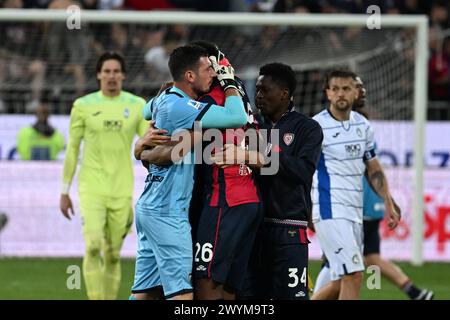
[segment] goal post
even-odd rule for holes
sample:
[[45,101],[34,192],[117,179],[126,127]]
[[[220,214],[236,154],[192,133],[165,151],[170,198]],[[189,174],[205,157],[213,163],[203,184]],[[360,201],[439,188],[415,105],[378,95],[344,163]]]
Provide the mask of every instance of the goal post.
[[[212,26],[237,26],[252,27],[271,26],[284,29],[282,45],[289,44],[289,50],[284,51],[282,46],[273,50],[279,50],[279,60],[292,65],[294,69],[304,76],[304,71],[311,72],[308,76],[315,77],[327,68],[342,65],[357,67],[368,75],[377,74],[377,83],[373,84],[373,91],[379,90],[376,94],[382,99],[386,89],[380,87],[392,85],[383,80],[394,81],[385,74],[391,71],[401,73],[401,61],[391,68],[394,62],[380,59],[378,67],[377,46],[361,52],[352,50],[352,42],[342,43],[339,56],[330,51],[327,58],[321,59],[320,54],[325,51],[328,39],[321,46],[316,46],[314,35],[307,49],[300,48],[306,56],[295,57],[301,52],[295,50],[295,43],[307,39],[313,34],[323,37],[322,29],[355,27],[367,30],[369,14],[314,14],[220,13],[209,13],[170,11],[117,11],[77,10],[73,8],[69,10],[20,10],[6,9],[0,10],[0,25],[13,22],[33,23],[46,22],[66,22],[71,19],[80,19],[81,23],[100,24],[159,25]],[[384,110],[395,114],[397,109],[389,110],[391,103],[405,104],[405,108],[409,108],[414,125],[413,147],[414,151],[413,171],[412,222],[412,246],[411,261],[415,266],[423,263],[422,252],[424,213],[424,157],[425,131],[427,100],[428,17],[420,15],[379,15],[380,30],[373,30],[374,37],[378,37],[385,30],[413,29],[413,67],[411,88],[408,92],[411,96],[410,100],[399,97],[395,99],[380,100],[380,104],[385,105]],[[244,64],[259,52],[246,52],[235,49],[235,43],[231,41],[226,44],[230,50],[236,50],[231,55],[231,61]],[[314,93],[316,97],[320,96],[318,85],[312,89],[306,75],[300,88],[305,88],[306,95]],[[247,69],[242,76],[250,80],[258,75],[255,69]],[[207,34],[208,39],[216,37],[219,42],[230,34],[222,32],[222,34]],[[287,28],[302,28],[309,31],[298,34]],[[319,98],[310,98],[317,99],[310,104],[315,104],[314,111],[323,101]],[[0,84],[0,90],[6,90],[8,84]],[[266,63],[263,57],[259,57],[258,63]],[[153,79],[154,83],[148,85],[153,87],[160,79]],[[246,60],[238,60],[246,53]],[[195,38],[201,38],[202,34],[196,34]],[[312,53],[307,56],[309,48]],[[50,81],[47,86],[53,85]],[[394,38],[399,36],[395,33]],[[405,115],[404,120],[409,116]]]

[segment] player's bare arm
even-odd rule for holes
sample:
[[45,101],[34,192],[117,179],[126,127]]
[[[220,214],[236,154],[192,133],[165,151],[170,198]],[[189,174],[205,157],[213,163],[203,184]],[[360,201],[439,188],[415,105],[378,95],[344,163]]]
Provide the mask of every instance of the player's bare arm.
[[84,138],[84,130],[83,113],[75,103],[71,112],[71,124],[69,136],[70,136],[69,142],[66,149],[66,153],[64,161],[63,178],[62,192],[60,198],[60,210],[66,219],[71,220],[71,215],[75,215],[72,202],[69,193],[70,186],[77,167],[80,146],[81,142]]
[[368,182],[372,185],[374,190],[384,199],[385,205],[385,216],[387,219],[388,225],[390,229],[394,229],[398,224],[400,217],[396,210],[389,190],[388,183],[383,170],[379,162],[376,158],[366,161],[366,166],[368,173]]
[[233,165],[240,164],[245,164],[253,168],[260,168],[268,164],[268,160],[263,153],[256,150],[247,150],[241,146],[237,146],[234,144],[225,144],[224,148],[220,151],[215,153],[211,158],[212,161],[221,168],[225,168]]
[[201,142],[201,132],[198,132],[190,130],[184,130],[180,132],[173,135],[172,137],[168,136],[169,140],[163,144],[157,145],[151,149],[143,150],[140,156],[140,160],[147,161],[152,164],[159,165],[170,165],[182,159],[194,146],[196,144]]
[[173,164],[171,157],[173,146],[158,146],[150,149],[147,149],[143,150],[140,156],[140,160],[145,161],[151,164],[154,164],[160,166],[164,166]]
[[254,149],[249,149],[239,145],[231,144],[225,144],[222,150],[214,153],[214,154],[211,158],[212,162],[221,168],[225,168],[233,165],[240,164],[244,164],[252,168],[257,169],[261,168],[270,164],[270,159],[266,156],[265,152],[261,151],[262,146],[266,144],[262,143],[263,139],[260,133],[257,132],[257,143]]
[[73,205],[70,196],[67,194],[61,194],[60,201],[60,209],[63,215],[69,220],[71,220],[71,214],[73,217],[75,213],[74,212]]

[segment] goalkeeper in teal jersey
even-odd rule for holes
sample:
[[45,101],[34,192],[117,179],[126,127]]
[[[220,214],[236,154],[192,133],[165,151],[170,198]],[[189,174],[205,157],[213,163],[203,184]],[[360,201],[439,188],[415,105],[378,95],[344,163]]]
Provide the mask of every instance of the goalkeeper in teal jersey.
[[[192,269],[193,258],[191,232],[188,216],[189,207],[194,181],[194,152],[187,151],[180,156],[178,152],[172,159],[173,165],[150,165],[149,172],[144,190],[136,206],[136,226],[139,240],[134,283],[132,290],[134,299],[156,299],[160,298],[189,300],[193,298],[190,276]],[[175,84],[149,102],[151,116],[157,127],[166,129],[169,135],[176,136],[177,132],[184,129],[185,133],[193,128],[194,122],[198,120],[203,128],[239,128],[248,122],[242,99],[237,89],[232,66],[219,65],[216,57],[208,57],[207,51],[201,47],[193,45],[187,45],[174,50],[169,59],[169,67]],[[208,92],[216,73],[226,97],[224,107],[195,101],[198,97]],[[145,160],[146,154],[149,150],[143,150],[140,156],[140,160]],[[197,140],[198,132],[194,132],[194,143],[201,142]],[[184,160],[179,161],[178,157]]]
[[113,52],[106,52],[97,61],[97,79],[100,85],[100,90],[80,98],[74,102],[70,118],[70,134],[64,162],[63,187],[60,203],[60,208],[64,216],[70,220],[70,214],[74,214],[72,203],[69,194],[69,189],[77,166],[80,144],[83,140],[83,150],[78,182],[81,215],[83,223],[83,233],[85,241],[85,255],[83,261],[83,272],[89,299],[115,299],[120,285],[120,252],[124,239],[132,224],[133,218],[132,206],[133,174],[131,152],[131,146],[136,134],[143,135],[149,126],[143,118],[142,111],[145,101],[141,98],[122,90],[122,83],[125,77],[125,63],[122,56]]

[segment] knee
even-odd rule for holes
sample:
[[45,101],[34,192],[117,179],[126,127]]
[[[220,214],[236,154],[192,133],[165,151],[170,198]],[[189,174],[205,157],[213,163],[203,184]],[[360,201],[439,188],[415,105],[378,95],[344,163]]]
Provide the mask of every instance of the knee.
[[109,264],[115,264],[119,263],[120,259],[120,254],[118,250],[111,249],[107,248],[104,255],[105,262]]
[[370,254],[366,256],[365,255],[364,261],[365,259],[365,265],[368,266],[375,265],[379,265],[380,259],[380,255],[376,254]]
[[363,276],[362,272],[354,272],[354,273],[346,275],[342,278],[342,281],[349,283],[350,282],[356,284],[361,284],[363,277]]
[[95,257],[100,255],[101,245],[101,241],[99,240],[91,240],[93,241],[88,241],[86,244],[86,255],[88,256]]

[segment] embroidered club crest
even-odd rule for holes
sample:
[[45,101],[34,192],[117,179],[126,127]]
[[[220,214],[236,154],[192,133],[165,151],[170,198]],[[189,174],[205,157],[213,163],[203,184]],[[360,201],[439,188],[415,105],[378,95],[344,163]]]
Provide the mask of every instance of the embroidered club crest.
[[362,131],[358,128],[356,131],[357,135],[360,137],[362,137]]
[[284,133],[283,139],[284,143],[289,146],[293,141],[294,139],[294,134],[292,133],[286,133],[285,135]]

